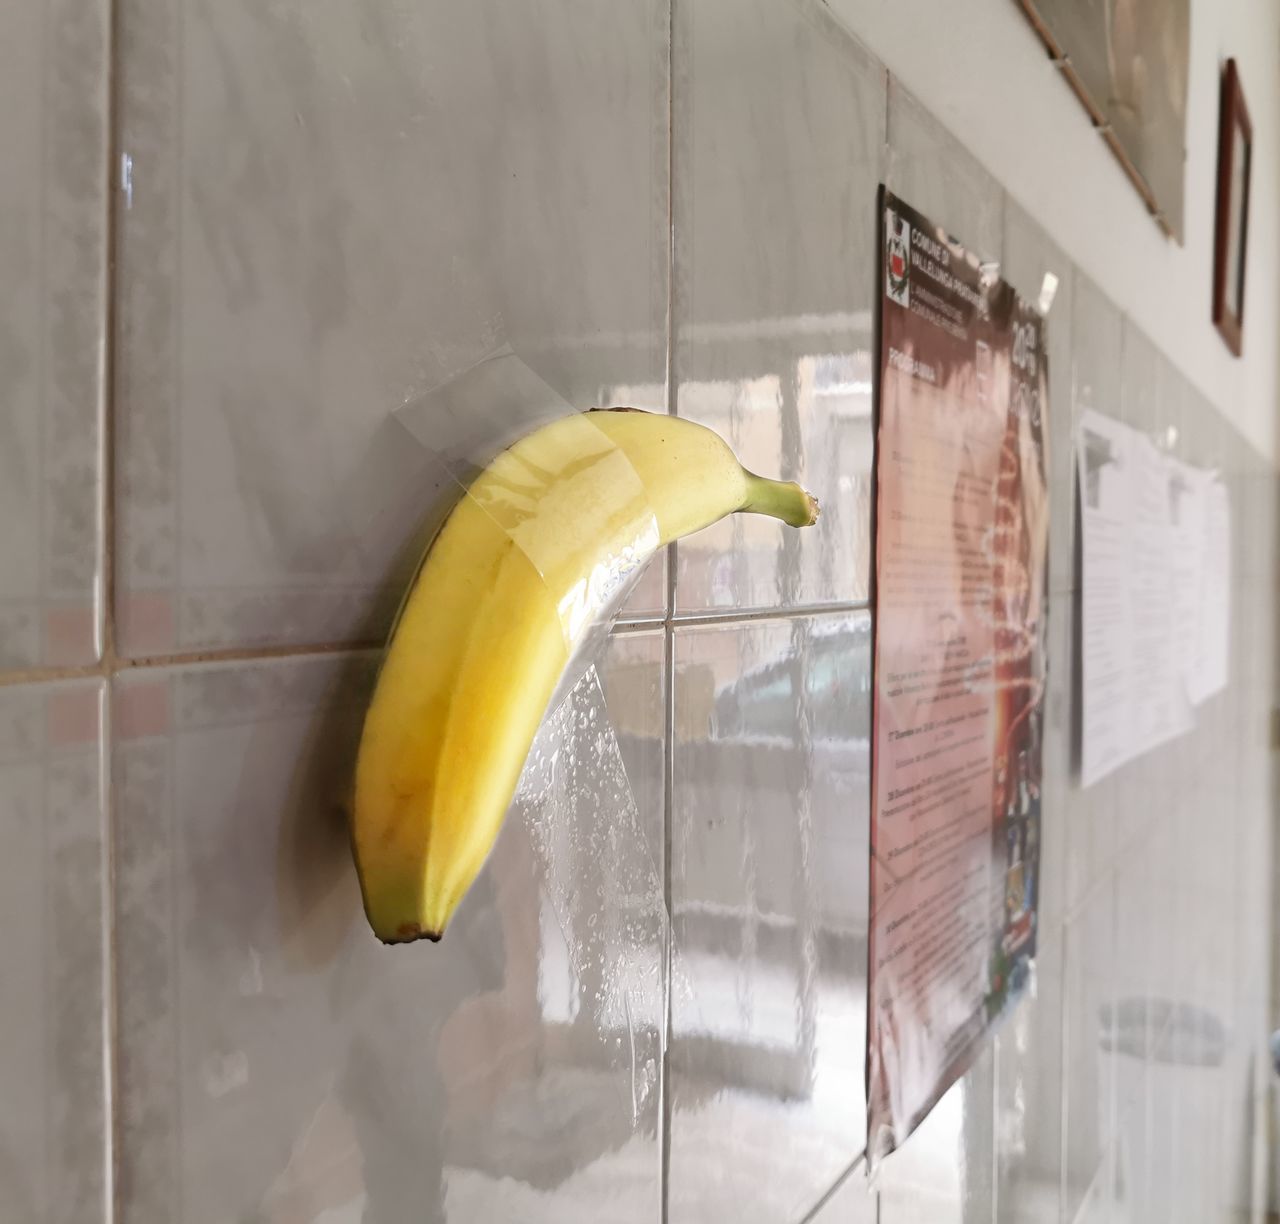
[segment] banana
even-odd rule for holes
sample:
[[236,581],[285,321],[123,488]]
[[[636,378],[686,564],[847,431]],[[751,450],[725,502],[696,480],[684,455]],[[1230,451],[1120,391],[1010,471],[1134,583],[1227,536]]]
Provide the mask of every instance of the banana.
[[573,651],[627,574],[645,563],[657,548],[739,511],[767,514],[798,528],[816,521],[818,503],[799,486],[747,473],[718,434],[689,420],[630,409],[605,409],[558,419],[517,441],[478,476],[450,514],[425,557],[394,626],[364,725],[356,769],[352,828],[354,851],[367,916],[374,933],[386,943],[439,938],[496,840],[541,718]]

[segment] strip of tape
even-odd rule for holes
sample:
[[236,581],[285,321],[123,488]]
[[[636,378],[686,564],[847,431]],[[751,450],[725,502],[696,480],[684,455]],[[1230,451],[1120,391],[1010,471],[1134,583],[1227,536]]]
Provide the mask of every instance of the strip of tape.
[[623,450],[583,412],[577,411],[505,346],[443,385],[402,408],[395,417],[457,492],[458,501],[437,536],[458,527],[459,506],[481,511],[496,540],[509,541],[542,580],[559,619],[569,660],[569,686],[562,685],[556,696],[560,700],[594,657],[613,619],[659,546],[658,522],[643,482]]

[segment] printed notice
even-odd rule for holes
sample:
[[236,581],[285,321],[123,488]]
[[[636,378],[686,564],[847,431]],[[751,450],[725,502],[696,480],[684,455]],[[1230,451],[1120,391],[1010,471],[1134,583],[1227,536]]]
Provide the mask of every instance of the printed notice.
[[1199,517],[1192,520],[1189,529],[1201,537],[1201,564],[1197,577],[1200,597],[1197,602],[1196,647],[1190,654],[1192,662],[1188,669],[1188,690],[1192,701],[1198,704],[1227,687],[1230,647],[1231,534],[1229,497],[1225,486],[1207,473],[1200,472],[1203,487],[1199,504]]
[[1045,474],[1046,374],[1042,317],[935,225],[885,193],[877,486],[876,638],[868,1051],[868,1149],[876,1160],[898,1145],[970,1062],[990,1024],[1025,982],[1036,933],[1048,513]]
[[1082,536],[1082,671],[1081,782],[1087,788],[1129,760],[1192,728],[1195,706],[1226,684],[1229,575],[1229,514],[1225,488],[1211,474],[1186,465],[1159,450],[1147,436],[1097,412],[1084,413],[1077,440],[1077,468]]

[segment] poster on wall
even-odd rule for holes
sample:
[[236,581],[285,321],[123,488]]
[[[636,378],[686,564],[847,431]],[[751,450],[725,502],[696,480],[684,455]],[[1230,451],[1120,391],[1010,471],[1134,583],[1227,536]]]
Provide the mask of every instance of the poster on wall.
[[1048,496],[1046,474],[1047,376],[1043,317],[939,227],[885,191],[883,198],[878,412],[874,706],[867,1066],[868,1152],[874,1162],[898,1146],[971,1062],[990,1027],[1025,985],[1036,942],[1047,586]]

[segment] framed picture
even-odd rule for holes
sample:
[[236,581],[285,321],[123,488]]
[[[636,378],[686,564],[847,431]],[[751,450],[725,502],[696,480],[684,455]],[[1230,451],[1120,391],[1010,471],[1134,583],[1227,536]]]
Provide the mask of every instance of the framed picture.
[[1241,355],[1247,251],[1249,190],[1252,146],[1252,128],[1234,59],[1228,59],[1222,76],[1218,159],[1212,320],[1235,356]]
[[1081,103],[1095,129],[1120,164],[1161,229],[1180,243],[1183,236],[1191,0],[1018,0],[1062,76]]

